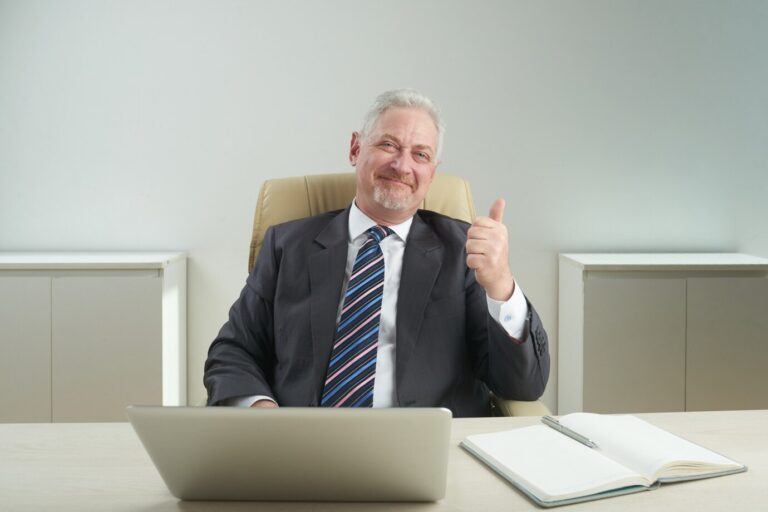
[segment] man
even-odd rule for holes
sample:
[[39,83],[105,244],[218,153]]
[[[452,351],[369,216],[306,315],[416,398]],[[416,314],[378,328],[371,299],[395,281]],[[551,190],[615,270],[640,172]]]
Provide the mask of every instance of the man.
[[489,415],[489,389],[504,399],[536,400],[544,392],[550,370],[546,334],[537,315],[516,284],[508,264],[508,234],[502,220],[504,200],[495,201],[488,217],[480,217],[471,225],[428,211],[418,210],[438,167],[443,128],[432,101],[413,90],[394,90],[379,95],[360,132],[353,132],[348,159],[356,169],[356,196],[349,208],[271,227],[246,285],[230,312],[229,319],[210,348],[204,378],[210,405],[276,406],[439,406],[451,409],[455,417]]

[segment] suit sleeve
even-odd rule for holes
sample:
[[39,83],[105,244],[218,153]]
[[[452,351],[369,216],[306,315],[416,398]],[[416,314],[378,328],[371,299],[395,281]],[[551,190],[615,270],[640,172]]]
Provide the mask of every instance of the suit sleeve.
[[510,400],[537,400],[544,392],[549,375],[550,361],[547,336],[540,319],[532,304],[526,300],[528,305],[528,315],[522,339],[517,340],[509,336],[502,326],[492,318],[488,311],[485,292],[476,282],[472,271],[468,269],[467,280],[468,336],[469,350],[472,355],[475,372],[499,398]]
[[229,317],[210,347],[204,369],[204,383],[208,392],[208,405],[223,405],[223,401],[235,397],[251,395],[263,395],[274,397],[271,386],[275,364],[273,310],[275,286],[279,270],[274,231],[271,227],[266,233],[264,242],[253,271],[248,278],[240,296],[229,311]]

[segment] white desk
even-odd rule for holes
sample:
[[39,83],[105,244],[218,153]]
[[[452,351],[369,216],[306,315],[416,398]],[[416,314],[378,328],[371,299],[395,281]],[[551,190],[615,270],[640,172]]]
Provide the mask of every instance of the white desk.
[[[454,419],[448,473],[448,491],[445,499],[436,503],[371,503],[273,503],[251,502],[180,502],[170,495],[129,424],[0,424],[0,510],[17,512],[50,510],[83,512],[88,511],[242,511],[251,510],[280,511],[348,511],[371,510],[422,511],[496,511],[541,510],[505,481],[493,473],[457,445],[468,434],[502,430],[533,424],[540,420],[536,417],[522,418]],[[626,511],[731,511],[768,509],[768,410],[753,411],[644,414],[638,416],[747,465],[749,472],[713,479],[664,485],[658,490],[565,507],[564,512],[621,510]]]

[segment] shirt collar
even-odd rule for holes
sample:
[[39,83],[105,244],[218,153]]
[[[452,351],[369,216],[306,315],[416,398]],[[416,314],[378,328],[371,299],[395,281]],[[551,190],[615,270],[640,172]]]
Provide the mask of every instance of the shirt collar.
[[[354,200],[353,201],[350,209],[348,225],[350,240],[354,240],[376,224],[376,222],[371,219],[357,207]],[[414,217],[410,217],[405,221],[396,225],[388,226],[402,241],[406,241]]]

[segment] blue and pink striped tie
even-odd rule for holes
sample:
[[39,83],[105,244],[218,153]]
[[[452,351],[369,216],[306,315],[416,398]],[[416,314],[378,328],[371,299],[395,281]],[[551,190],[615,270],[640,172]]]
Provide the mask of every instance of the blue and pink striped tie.
[[367,230],[368,238],[357,254],[344,298],[341,315],[338,323],[321,402],[322,407],[372,407],[381,308],[384,280],[384,258],[379,243],[393,231],[387,227],[375,226]]

